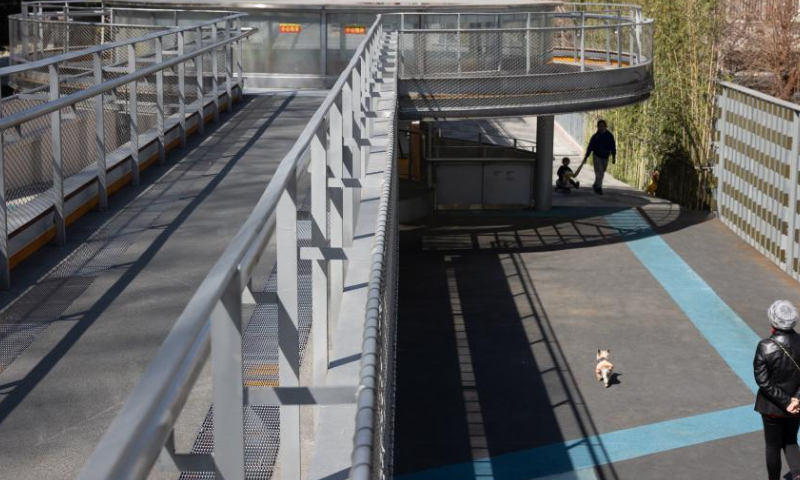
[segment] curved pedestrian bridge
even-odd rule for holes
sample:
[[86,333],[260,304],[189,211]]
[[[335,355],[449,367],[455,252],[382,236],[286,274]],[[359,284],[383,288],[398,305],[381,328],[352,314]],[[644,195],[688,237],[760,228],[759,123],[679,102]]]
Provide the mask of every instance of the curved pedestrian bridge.
[[[652,22],[635,7],[547,3],[478,13],[452,5],[438,11],[388,12],[373,23],[330,91],[250,91],[241,72],[240,45],[252,35],[235,11],[89,46],[78,32],[89,22],[101,38],[115,30],[102,5],[27,4],[25,43],[14,51],[16,65],[0,71],[18,90],[2,99],[0,241],[5,290],[0,296],[0,476],[18,479],[275,478],[522,479],[754,478],[762,473],[758,418],[751,413],[750,347],[764,331],[762,304],[780,296],[800,303],[800,288],[712,218],[645,195],[611,179],[602,198],[582,188],[568,195],[552,195],[552,157],[580,157],[582,147],[551,121],[525,119],[645,101],[652,90]],[[539,210],[435,212],[423,221],[401,221],[401,202],[416,174],[410,152],[427,148],[430,161],[468,163],[487,190],[513,182],[525,163]],[[426,145],[414,120],[473,118],[474,132],[455,122],[460,137]],[[603,390],[593,378],[594,352],[609,347],[618,372],[614,386]],[[579,176],[582,186],[592,182],[588,167]]]

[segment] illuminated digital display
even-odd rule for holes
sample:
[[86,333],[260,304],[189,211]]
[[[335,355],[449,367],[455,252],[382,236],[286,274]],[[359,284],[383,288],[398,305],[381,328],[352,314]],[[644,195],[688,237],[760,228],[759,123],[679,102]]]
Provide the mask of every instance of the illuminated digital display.
[[363,25],[348,25],[344,27],[344,35],[363,35],[367,33],[367,28]]
[[279,33],[301,33],[301,25],[293,23],[279,23]]

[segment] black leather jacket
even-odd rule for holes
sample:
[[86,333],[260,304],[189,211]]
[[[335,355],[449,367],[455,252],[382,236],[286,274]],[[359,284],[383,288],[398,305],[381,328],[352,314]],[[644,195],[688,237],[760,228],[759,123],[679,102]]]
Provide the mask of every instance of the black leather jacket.
[[756,399],[755,410],[760,413],[766,415],[789,416],[786,408],[790,403],[792,397],[800,398],[800,370],[775,342],[779,342],[799,366],[800,364],[800,335],[793,331],[778,331],[769,338],[759,342],[753,363],[755,380],[759,387]]

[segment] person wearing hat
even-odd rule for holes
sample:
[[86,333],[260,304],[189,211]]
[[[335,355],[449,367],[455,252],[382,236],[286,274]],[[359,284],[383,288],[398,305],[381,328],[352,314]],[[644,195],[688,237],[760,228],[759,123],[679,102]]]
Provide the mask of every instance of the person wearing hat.
[[800,449],[797,443],[798,428],[800,424],[800,337],[794,330],[798,320],[798,312],[793,304],[785,300],[778,300],[772,304],[767,313],[772,327],[772,334],[759,342],[753,363],[755,380],[759,387],[756,398],[755,410],[762,415],[766,448],[766,461],[769,480],[779,480],[781,471],[781,449],[784,453],[790,470],[792,480],[800,480]]

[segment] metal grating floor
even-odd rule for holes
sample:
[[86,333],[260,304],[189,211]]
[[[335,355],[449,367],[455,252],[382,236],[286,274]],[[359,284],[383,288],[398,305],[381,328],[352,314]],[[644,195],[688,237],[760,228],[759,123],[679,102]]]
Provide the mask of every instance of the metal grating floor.
[[[243,379],[245,384],[278,385],[278,310],[276,304],[258,304],[254,310],[243,336]],[[270,406],[252,407],[244,407],[245,429],[245,472],[247,480],[270,480],[278,456],[280,423],[279,407]],[[298,310],[301,363],[311,329],[311,261],[298,262]],[[213,406],[206,415],[203,424],[192,448],[192,454],[211,454],[214,449],[213,426]],[[311,246],[311,221],[299,219],[297,224],[299,246]],[[185,472],[180,476],[180,480],[214,480],[216,475],[212,472]],[[264,292],[277,292],[277,264],[272,270],[265,284]],[[310,212],[310,194],[306,196],[299,209],[300,214]]]

